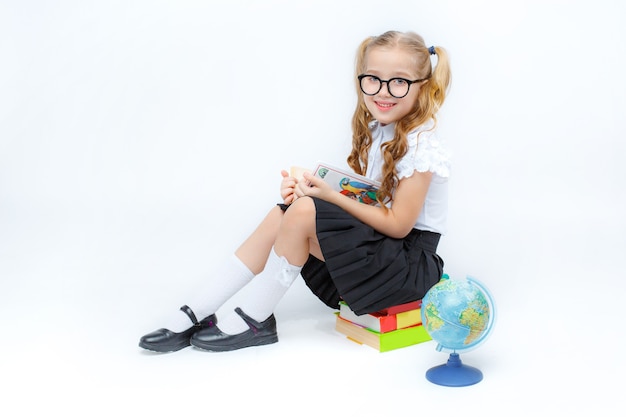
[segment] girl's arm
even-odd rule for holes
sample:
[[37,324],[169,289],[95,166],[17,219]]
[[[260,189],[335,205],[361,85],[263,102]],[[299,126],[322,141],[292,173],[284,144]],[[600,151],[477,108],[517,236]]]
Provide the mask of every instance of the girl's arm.
[[308,186],[301,181],[296,188],[296,194],[300,196],[307,195],[320,198],[338,206],[361,221],[369,225],[379,232],[394,238],[403,238],[409,233],[415,224],[425,201],[426,196],[432,177],[432,172],[419,172],[415,171],[411,177],[404,178],[400,181],[396,190],[392,206],[389,210],[361,203],[343,195],[333,189],[321,179],[306,173],[305,178],[312,186]]

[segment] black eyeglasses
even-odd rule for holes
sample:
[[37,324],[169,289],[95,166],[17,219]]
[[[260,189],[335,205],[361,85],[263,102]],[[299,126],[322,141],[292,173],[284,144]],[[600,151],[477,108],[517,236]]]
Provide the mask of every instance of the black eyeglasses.
[[361,90],[364,94],[372,96],[377,94],[381,90],[384,83],[386,83],[390,95],[396,98],[404,98],[409,92],[410,87],[412,84],[422,82],[428,78],[414,80],[410,80],[403,78],[396,77],[388,80],[383,80],[376,76],[366,74],[362,74],[357,77],[358,78]]

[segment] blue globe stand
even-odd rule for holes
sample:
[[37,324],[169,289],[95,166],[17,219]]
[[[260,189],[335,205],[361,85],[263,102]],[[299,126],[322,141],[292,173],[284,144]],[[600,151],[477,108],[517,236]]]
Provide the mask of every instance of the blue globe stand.
[[439,365],[430,369],[426,372],[426,379],[433,383],[444,386],[457,387],[467,386],[475,384],[479,382],[483,379],[483,374],[479,369],[463,364],[458,353],[451,353],[446,364]]

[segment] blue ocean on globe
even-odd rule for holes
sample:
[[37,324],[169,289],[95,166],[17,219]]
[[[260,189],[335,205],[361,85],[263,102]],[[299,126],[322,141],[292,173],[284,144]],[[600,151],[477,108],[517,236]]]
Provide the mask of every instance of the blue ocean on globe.
[[464,280],[450,279],[446,275],[442,280],[430,289],[423,299],[421,312],[423,325],[431,337],[438,343],[437,350],[446,350],[456,352],[466,351],[475,347],[484,340],[493,324],[493,301],[487,289],[478,281],[469,277]]

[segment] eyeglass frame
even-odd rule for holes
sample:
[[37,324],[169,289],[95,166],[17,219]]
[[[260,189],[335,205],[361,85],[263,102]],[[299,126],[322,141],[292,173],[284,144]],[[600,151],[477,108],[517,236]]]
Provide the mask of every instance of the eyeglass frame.
[[[361,74],[357,76],[359,82],[359,86],[364,95],[373,96],[379,93],[382,89],[384,83],[388,84],[387,85],[387,90],[392,97],[400,99],[405,97],[409,94],[411,85],[417,83],[427,80],[429,77],[421,79],[411,80],[406,79],[401,77],[395,77],[388,80],[384,80],[375,75],[369,74]],[[392,93],[389,87],[389,82],[393,81],[396,80],[401,80],[407,82],[408,84],[407,92],[401,96],[397,96]],[[379,89],[374,93],[367,93],[363,90],[362,83],[362,79],[366,77],[372,77],[378,79],[380,83]]]

